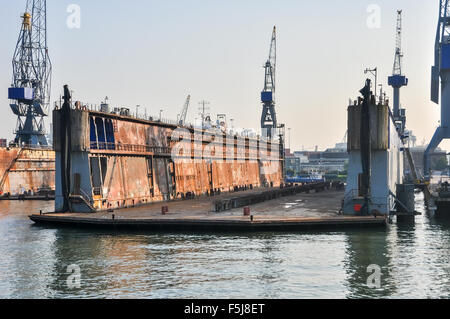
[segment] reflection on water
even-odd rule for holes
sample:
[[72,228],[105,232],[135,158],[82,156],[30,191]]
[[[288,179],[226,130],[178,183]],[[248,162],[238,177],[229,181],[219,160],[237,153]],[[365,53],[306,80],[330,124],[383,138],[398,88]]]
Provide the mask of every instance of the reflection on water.
[[[168,233],[122,233],[43,228],[34,225],[28,220],[27,214],[41,210],[48,211],[53,208],[53,202],[0,202],[0,298],[77,298],[81,297],[100,298],[313,298],[450,297],[450,222],[430,219],[426,215],[418,217],[415,224],[395,224],[384,230],[343,231],[327,233],[286,233],[210,234]],[[379,265],[381,269],[381,287],[376,289],[367,287],[367,267],[372,264]],[[67,284],[67,266],[77,264],[81,270],[81,288],[72,290]],[[419,200],[417,210],[423,210],[422,204]]]

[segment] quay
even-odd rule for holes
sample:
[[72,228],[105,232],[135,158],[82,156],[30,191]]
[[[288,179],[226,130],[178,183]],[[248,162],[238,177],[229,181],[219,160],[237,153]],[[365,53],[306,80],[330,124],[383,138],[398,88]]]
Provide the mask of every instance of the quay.
[[[246,231],[288,231],[311,230],[332,230],[352,228],[386,227],[387,221],[386,217],[374,216],[344,216],[340,214],[341,202],[344,195],[344,191],[331,189],[330,190],[318,191],[313,190],[308,193],[302,193],[281,197],[250,205],[250,216],[244,216],[242,207],[234,208],[225,211],[215,212],[215,205],[218,200],[223,201],[233,198],[237,194],[224,194],[213,197],[201,197],[190,200],[179,200],[168,202],[154,203],[143,206],[91,213],[42,213],[30,215],[30,219],[38,225],[54,227],[99,228],[103,229],[124,230],[188,231],[204,231],[208,232],[223,231],[231,232]],[[246,198],[252,194],[260,197],[260,192],[253,190],[241,192]],[[166,207],[167,213],[161,213]]]

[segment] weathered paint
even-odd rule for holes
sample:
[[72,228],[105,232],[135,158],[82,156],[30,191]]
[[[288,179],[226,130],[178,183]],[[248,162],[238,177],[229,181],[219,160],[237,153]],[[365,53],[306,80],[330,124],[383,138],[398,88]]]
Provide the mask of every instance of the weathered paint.
[[9,193],[12,195],[19,195],[29,191],[36,193],[40,190],[55,190],[55,152],[51,150],[45,149],[12,148],[0,147],[0,195]]
[[[388,105],[380,105],[370,104],[372,135],[371,133],[372,143],[371,164],[372,168],[371,181],[371,210],[375,210],[386,215],[395,209],[395,198],[390,194],[397,194],[397,185],[404,183],[404,179],[403,158],[404,154],[402,149],[404,145],[397,131]],[[359,196],[359,176],[362,172],[361,155],[359,143],[360,143],[360,129],[361,105],[353,105],[348,108],[348,124],[349,132],[348,137],[349,163],[347,183],[343,211],[346,214],[355,214],[354,205],[363,203],[363,198]]]
[[[102,210],[132,206],[154,202],[231,191],[237,189],[254,188],[271,186],[278,187],[282,181],[282,160],[279,156],[278,143],[272,152],[270,143],[265,150],[260,140],[241,137],[228,136],[221,132],[208,132],[190,128],[183,128],[180,135],[179,127],[158,122],[153,122],[107,113],[94,112],[86,109],[71,109],[71,123],[77,123],[76,128],[71,130],[72,194],[83,197],[86,203],[90,203],[92,208],[79,202],[72,205],[71,211],[83,211]],[[60,110],[54,110],[54,136],[58,131],[60,114]],[[75,178],[74,173],[79,175],[82,192],[77,191],[73,182]],[[62,198],[61,193],[56,191],[56,212],[61,208]],[[54,139],[57,161],[60,148],[60,137]],[[61,182],[57,172],[57,190]],[[225,153],[230,149],[230,154]]]
[[[372,130],[371,133],[371,142],[373,150],[387,150],[389,147],[389,130],[390,132],[389,123],[390,119],[389,112],[389,105],[372,105],[370,108],[370,118]],[[348,107],[348,151],[360,150],[360,141],[361,119],[361,105],[356,104]]]

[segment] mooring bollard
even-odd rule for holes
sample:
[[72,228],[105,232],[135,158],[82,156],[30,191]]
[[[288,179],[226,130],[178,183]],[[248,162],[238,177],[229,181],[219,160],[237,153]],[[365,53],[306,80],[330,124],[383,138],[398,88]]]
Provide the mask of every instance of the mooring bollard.
[[250,216],[250,208],[251,207],[248,206],[244,207],[243,212],[245,217],[246,216]]
[[162,206],[162,215],[165,215],[169,212],[168,207],[169,206]]
[[255,221],[254,220],[254,216],[252,214],[250,217],[251,222]]
[[115,214],[112,214],[112,220],[115,220]]

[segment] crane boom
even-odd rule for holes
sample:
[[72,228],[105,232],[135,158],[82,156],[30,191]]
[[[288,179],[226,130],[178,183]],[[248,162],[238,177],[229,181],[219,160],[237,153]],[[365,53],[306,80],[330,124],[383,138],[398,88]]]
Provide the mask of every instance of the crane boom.
[[[276,81],[276,28],[274,25],[271,42],[270,48],[268,61],[270,64],[272,69],[271,72],[271,89],[273,93],[275,93]],[[265,87],[269,88],[269,84]],[[268,81],[266,81],[266,84],[268,84]]]
[[179,121],[179,125],[185,125],[187,114],[189,108],[191,96],[189,94],[188,96],[183,107],[182,111],[180,115]]
[[398,10],[397,13],[397,17],[396,38],[396,44],[395,57],[393,71],[393,75],[402,75],[402,61],[403,55],[401,47],[402,37],[402,10]]

